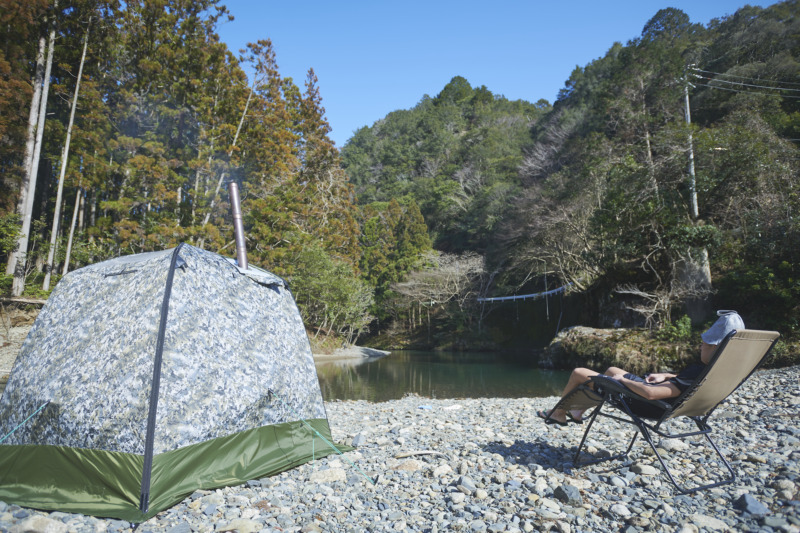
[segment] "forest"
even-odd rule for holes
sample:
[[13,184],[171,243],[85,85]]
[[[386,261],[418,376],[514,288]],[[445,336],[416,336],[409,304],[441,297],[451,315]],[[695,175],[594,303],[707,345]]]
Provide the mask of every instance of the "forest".
[[0,274],[0,292],[9,297],[44,298],[63,274],[85,265],[116,256],[167,248],[185,242],[233,257],[235,248],[227,185],[236,181],[241,192],[249,261],[289,280],[313,343],[360,342],[377,346],[472,349],[524,348],[532,338],[508,326],[511,306],[480,304],[481,298],[564,289],[576,323],[602,327],[621,325],[681,332],[709,321],[714,308],[738,309],[753,328],[777,329],[791,342],[800,332],[800,222],[797,218],[800,150],[800,4],[792,0],[762,8],[748,6],[704,25],[692,23],[686,13],[670,7],[656,12],[637,36],[617,43],[590,64],[575,68],[554,102],[512,100],[457,75],[436,96],[422,95],[414,108],[396,111],[358,130],[340,150],[329,138],[321,87],[312,68],[301,84],[281,75],[269,35],[240,51],[228,50],[215,31],[230,15],[218,0],[2,0],[0,69],[0,253],[6,267]]

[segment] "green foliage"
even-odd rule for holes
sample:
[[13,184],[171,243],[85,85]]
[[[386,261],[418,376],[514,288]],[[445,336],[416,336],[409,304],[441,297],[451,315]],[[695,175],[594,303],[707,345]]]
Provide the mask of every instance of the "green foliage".
[[[280,75],[271,41],[252,42],[238,59],[219,39],[215,28],[228,12],[217,0],[147,2],[103,0],[53,5],[43,0],[10,3],[13,9],[0,32],[10,44],[0,51],[0,134],[0,164],[5,172],[0,194],[0,255],[5,256],[14,242],[15,220],[11,216],[20,192],[28,109],[39,34],[45,29],[49,11],[56,17],[56,46],[37,195],[28,250],[26,295],[37,296],[42,274],[36,271],[37,260],[47,249],[54,207],[51,161],[60,161],[82,42],[90,19],[87,60],[81,85],[64,188],[66,206],[78,205],[69,269],[116,256],[166,248],[185,242],[228,254],[233,237],[227,183],[234,179],[240,186],[251,262],[286,276],[310,281],[316,274],[360,301],[341,302],[345,295],[324,294],[324,313],[306,312],[309,327],[330,326],[336,316],[336,330],[349,337],[364,329],[372,292],[359,277],[359,228],[353,192],[332,141],[315,75],[310,71],[303,90]],[[53,274],[62,272],[73,209],[62,209]],[[296,261],[306,248],[318,250],[331,264]]]
[[531,144],[530,127],[550,106],[546,103],[533,104],[522,101],[510,101],[489,91],[485,86],[472,88],[466,79],[457,75],[435,98],[425,96],[414,109],[393,112],[372,126],[359,129],[342,150],[342,160],[362,205],[409,195],[418,205],[437,247],[452,251],[471,249],[485,250],[493,245],[503,209],[519,190],[519,168],[525,148]]
[[398,201],[393,199],[389,202],[375,202],[363,208],[361,224],[361,253],[360,268],[367,282],[375,289],[376,299],[379,303],[383,299],[391,284],[403,279],[406,274],[419,264],[425,252],[430,249],[431,245],[426,226],[418,206],[412,198],[406,197]]
[[782,262],[776,266],[750,264],[743,262],[736,267],[722,274],[716,283],[718,290],[717,299],[738,310],[746,319],[746,326],[755,329],[776,329],[784,335],[792,336],[800,333],[800,309],[798,305],[800,298],[800,270],[796,264]]
[[781,338],[775,346],[769,356],[764,363],[764,367],[769,368],[778,368],[792,366],[800,364],[800,346],[795,338],[790,341],[785,340],[785,338]]
[[676,225],[667,229],[667,233],[664,238],[672,248],[679,249],[695,248],[699,249],[719,246],[723,240],[723,235],[716,226],[709,225]]
[[10,213],[0,216],[0,257],[4,256],[16,248],[20,232],[20,226],[21,222],[19,214],[14,213]]
[[356,275],[348,263],[331,257],[319,244],[313,244],[301,251],[294,259],[295,270],[289,281],[305,323],[316,325],[316,332],[336,333],[343,336],[349,342],[366,330],[372,319],[369,310],[373,303],[373,292],[366,282]]
[[[603,286],[614,272],[636,272],[636,276],[616,283],[636,283],[643,293],[670,295],[671,300],[652,305],[682,306],[680,265],[685,257],[696,259],[704,249],[710,256],[715,305],[740,309],[750,323],[795,332],[799,309],[788,304],[797,274],[777,265],[800,265],[798,212],[797,177],[800,171],[797,145],[780,137],[792,123],[798,102],[757,91],[733,92],[712,89],[707,79],[690,91],[693,120],[691,131],[685,122],[683,84],[674,82],[684,77],[688,63],[719,75],[789,80],[800,73],[796,44],[775,34],[797,29],[797,18],[782,16],[790,2],[766,9],[746,8],[706,29],[689,23],[685,14],[673,9],[662,10],[646,26],[640,39],[616,45],[603,57],[574,72],[550,113],[535,131],[535,144],[522,166],[527,172],[526,188],[512,216],[503,226],[510,238],[506,249],[516,276],[538,271],[546,265],[559,265],[555,275],[580,287]],[[699,218],[692,214],[686,152],[690,132],[693,136]],[[746,287],[763,287],[761,298]],[[766,40],[778,48],[760,47]],[[745,291],[747,297],[736,297],[737,291]]]
[[673,322],[665,325],[660,329],[656,331],[656,338],[663,341],[672,342],[682,342],[687,343],[691,340],[693,333],[691,319],[686,315]]
[[[645,25],[639,38],[613,45],[603,57],[575,70],[553,106],[508,101],[483,87],[473,88],[464,77],[454,77],[435,98],[424,97],[413,109],[395,112],[356,133],[343,150],[343,161],[363,204],[408,195],[416,199],[437,249],[444,251],[471,250],[486,254],[499,275],[493,280],[497,291],[517,290],[522,279],[542,278],[583,289],[635,284],[640,294],[653,298],[634,301],[670,317],[697,288],[687,272],[702,266],[708,252],[716,306],[737,308],[737,290],[747,295],[738,307],[750,322],[796,332],[799,311],[791,305],[800,256],[797,181],[800,170],[797,144],[786,140],[796,138],[800,101],[781,97],[782,91],[720,90],[731,79],[791,80],[800,75],[800,49],[792,36],[800,29],[795,2],[783,2],[765,9],[748,7],[703,27],[675,8],[660,9]],[[691,331],[685,317],[661,331],[662,339],[684,342]],[[686,124],[684,82],[697,81],[689,90],[693,124]],[[691,188],[687,154],[690,137],[693,141],[695,188]],[[373,272],[390,273],[391,259],[382,264],[375,256]],[[763,297],[758,298],[749,287],[763,287]],[[394,310],[405,321],[413,313]],[[458,313],[452,315],[454,330],[460,325]],[[717,74],[704,78],[695,69]],[[692,212],[696,197],[700,214]]]
[[[50,294],[50,290],[42,290],[42,284],[44,277],[44,273],[37,271],[35,271],[28,276],[25,288],[23,292],[20,296],[26,298],[46,300]],[[55,286],[61,276],[54,274],[52,278],[53,282],[52,286]]]
[[0,294],[6,296],[10,296],[12,288],[13,280],[13,275],[5,275],[3,272],[0,276]]

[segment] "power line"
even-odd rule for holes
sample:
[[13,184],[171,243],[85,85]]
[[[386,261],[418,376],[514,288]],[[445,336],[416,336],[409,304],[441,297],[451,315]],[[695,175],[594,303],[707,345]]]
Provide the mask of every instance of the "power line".
[[720,83],[724,83],[734,85],[764,89],[771,90],[784,91],[788,91],[800,93],[800,89],[793,89],[769,86],[750,84],[745,83],[726,80],[715,78],[711,78],[706,76],[702,76],[697,74],[692,74],[692,76],[698,79],[703,79]]
[[739,90],[726,87],[722,87],[717,85],[713,85],[701,83],[694,83],[691,85],[700,86],[727,91],[731,92],[753,94],[767,96],[778,96],[782,98],[800,99],[800,96],[786,95],[776,95],[771,93],[767,93],[758,91],[748,90]]
[[717,76],[723,76],[739,78],[748,80],[753,81],[758,81],[768,83],[794,85],[800,86],[800,83],[796,82],[792,82],[779,80],[774,80],[755,78],[724,73],[719,73],[705,70],[694,67],[689,67],[689,69],[698,72],[700,72]]

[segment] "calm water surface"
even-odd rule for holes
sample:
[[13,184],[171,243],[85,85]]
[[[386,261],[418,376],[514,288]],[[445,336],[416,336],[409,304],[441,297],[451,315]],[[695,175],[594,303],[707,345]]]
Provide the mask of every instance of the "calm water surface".
[[324,400],[365,400],[377,402],[401,398],[408,393],[413,393],[426,397],[442,399],[456,398],[505,397],[509,398],[553,396],[561,393],[569,375],[568,371],[545,370],[538,368],[529,355],[517,356],[505,354],[424,352],[396,351],[387,356],[374,359],[347,359],[331,361],[320,361],[316,365]]

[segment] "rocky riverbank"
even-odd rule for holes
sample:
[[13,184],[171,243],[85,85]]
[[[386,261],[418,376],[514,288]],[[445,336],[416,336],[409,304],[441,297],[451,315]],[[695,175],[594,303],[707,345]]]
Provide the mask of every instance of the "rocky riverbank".
[[336,349],[331,354],[315,353],[313,355],[315,361],[324,361],[340,359],[367,359],[383,357],[390,354],[391,352],[372,348],[357,346],[353,345]]
[[[186,533],[212,531],[264,532],[461,531],[473,532],[556,531],[563,533],[621,531],[729,531],[800,532],[800,427],[800,367],[758,372],[714,414],[715,439],[734,467],[738,478],[733,484],[682,497],[672,486],[641,439],[627,460],[576,469],[569,463],[584,426],[547,426],[535,416],[536,410],[553,405],[556,398],[439,400],[416,397],[376,404],[359,401],[332,402],[325,404],[335,440],[356,446],[357,450],[309,463],[279,475],[220,490],[196,492],[177,505],[137,527],[136,532]],[[62,513],[45,513],[0,503],[0,532],[133,532],[130,523]],[[671,467],[689,482],[710,480],[715,472],[712,455],[706,455],[702,440],[690,440],[688,444],[663,440],[660,445]],[[611,421],[593,430],[588,449],[601,454],[615,449],[631,433]]]

